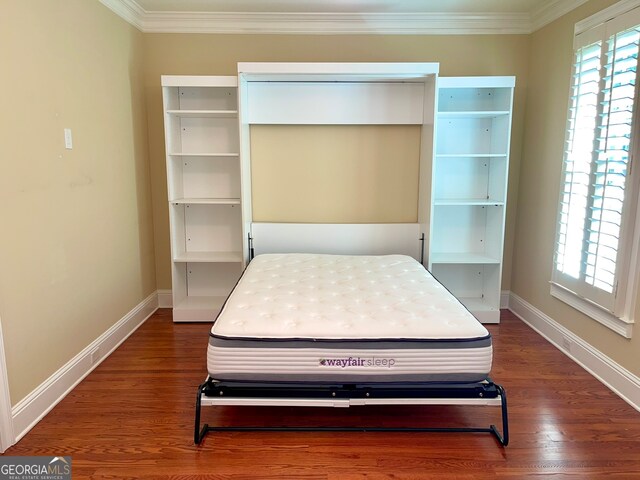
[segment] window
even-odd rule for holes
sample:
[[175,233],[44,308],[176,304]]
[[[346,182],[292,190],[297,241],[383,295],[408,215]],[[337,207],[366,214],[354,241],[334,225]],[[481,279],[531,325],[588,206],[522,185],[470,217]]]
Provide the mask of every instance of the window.
[[637,85],[640,36],[640,7],[591,27],[575,36],[575,51],[560,194],[560,200],[551,293],[624,335],[630,338],[634,301],[638,242],[634,232],[638,190],[632,166],[638,92]]

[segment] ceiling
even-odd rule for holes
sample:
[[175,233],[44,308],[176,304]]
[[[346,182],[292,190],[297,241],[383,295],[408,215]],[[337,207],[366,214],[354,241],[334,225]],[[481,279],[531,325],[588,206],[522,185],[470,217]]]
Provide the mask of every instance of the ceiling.
[[99,0],[142,32],[317,34],[523,34],[531,33],[582,4],[588,0]]

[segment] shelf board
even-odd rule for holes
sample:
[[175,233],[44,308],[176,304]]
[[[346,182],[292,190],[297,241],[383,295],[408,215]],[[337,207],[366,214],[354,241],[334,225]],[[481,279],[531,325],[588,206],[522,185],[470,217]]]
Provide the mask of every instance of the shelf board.
[[500,311],[499,306],[490,304],[485,298],[477,297],[457,297],[458,299],[469,311],[477,320],[484,324],[490,323],[495,324],[500,322]]
[[497,311],[500,309],[493,305],[489,304],[485,298],[477,297],[458,297],[458,300],[469,310],[473,312],[486,312]]
[[444,158],[465,158],[469,157],[474,158],[489,158],[494,157],[499,158],[503,158],[507,157],[507,153],[475,153],[437,153],[435,157]]
[[211,76],[189,75],[161,75],[161,81],[162,87],[192,87],[233,88],[237,87],[238,84],[236,75],[230,76]]
[[437,113],[438,117],[445,118],[492,118],[509,115],[510,112],[501,110],[492,111],[486,110],[488,111],[441,111]]
[[174,309],[189,310],[212,309],[219,308],[227,298],[224,296],[187,296],[176,305],[174,305]]
[[213,322],[224,304],[226,300],[227,296],[188,296],[178,301],[174,300],[173,311],[173,322],[191,322],[196,321]]
[[505,200],[489,199],[462,198],[462,199],[434,199],[434,205],[451,206],[472,206],[477,205],[504,206],[505,202],[503,201]]
[[473,253],[458,253],[438,252],[436,253],[431,253],[430,263],[435,264],[501,264],[500,260],[486,255]]
[[175,204],[193,204],[226,205],[240,205],[240,198],[180,198],[178,199],[170,200],[170,203]]
[[242,252],[239,251],[235,252],[182,252],[174,257],[174,262],[185,263],[241,263],[243,260]]
[[238,116],[238,110],[167,110],[167,114],[178,117],[185,118],[234,118]]
[[171,152],[173,153],[169,153],[169,156],[176,157],[178,156],[183,157],[239,157],[239,153],[213,153],[209,152],[197,153]]

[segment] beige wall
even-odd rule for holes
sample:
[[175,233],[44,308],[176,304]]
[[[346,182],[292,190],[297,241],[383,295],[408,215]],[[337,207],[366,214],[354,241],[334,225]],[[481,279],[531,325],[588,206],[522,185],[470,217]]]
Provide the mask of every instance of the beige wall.
[[[0,118],[0,222],[0,315],[4,334],[11,398],[14,405],[155,290],[155,278],[146,129],[146,115],[142,85],[142,34],[96,1],[78,0],[3,0],[0,21],[0,89],[3,93],[3,112]],[[73,129],[74,150],[64,150],[63,131],[66,126]]]
[[258,222],[334,223],[418,223],[418,191],[421,127],[416,125],[255,125],[251,127],[251,160],[252,218]]
[[586,4],[532,35],[531,56],[529,72],[524,144],[520,176],[516,233],[511,286],[512,291],[569,329],[636,375],[640,375],[640,333],[636,331],[632,340],[627,340],[558,300],[550,296],[549,291],[558,200],[572,56],[573,29],[576,22],[614,3],[614,0],[592,0]]
[[509,289],[520,155],[522,144],[525,93],[527,86],[529,47],[529,35],[431,36],[375,36],[361,35],[339,36],[252,35],[159,34],[146,34],[144,38],[146,67],[145,86],[147,97],[156,257],[157,283],[159,289],[171,289],[169,234],[160,78],[161,74],[220,75],[233,75],[237,73],[237,62],[281,61],[372,62],[440,62],[440,75],[513,75],[517,77],[511,150],[510,188],[508,201],[503,288]]

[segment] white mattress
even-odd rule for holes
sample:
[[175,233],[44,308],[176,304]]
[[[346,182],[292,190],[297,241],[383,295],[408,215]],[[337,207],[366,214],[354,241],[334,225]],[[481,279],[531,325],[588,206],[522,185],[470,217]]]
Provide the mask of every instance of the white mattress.
[[208,372],[213,379],[229,381],[320,382],[368,382],[479,381],[485,379],[491,369],[492,353],[491,338],[487,330],[465,308],[414,259],[400,255],[378,256],[352,256],[301,254],[267,254],[258,256],[250,263],[212,327],[208,349]]

